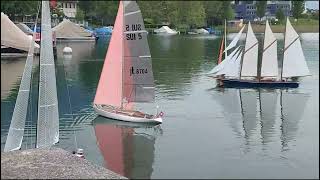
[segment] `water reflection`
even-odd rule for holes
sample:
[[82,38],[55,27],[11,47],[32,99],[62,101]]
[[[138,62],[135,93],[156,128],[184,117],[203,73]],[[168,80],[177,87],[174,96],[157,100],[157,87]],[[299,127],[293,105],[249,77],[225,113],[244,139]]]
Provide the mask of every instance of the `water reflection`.
[[259,94],[260,112],[261,130],[262,142],[263,144],[267,143],[272,142],[271,136],[272,137],[276,133],[275,128],[276,118],[276,110],[279,109],[279,95],[276,90],[259,90]]
[[[282,89],[267,90],[259,89],[254,90],[242,89],[220,89],[214,96],[215,100],[221,105],[225,118],[228,119],[230,126],[237,137],[243,137],[246,141],[246,150],[250,149],[250,146],[256,145],[258,141],[265,145],[272,142],[276,142],[281,138],[281,150],[289,150],[288,144],[292,141],[294,141],[298,131],[299,123],[303,114],[309,95],[304,93]],[[277,129],[281,133],[277,135]]]
[[175,98],[181,98],[189,94],[191,88],[191,84],[194,79],[196,74],[201,71],[201,66],[203,62],[205,51],[206,53],[205,43],[205,39],[191,39],[184,36],[175,36],[167,37],[153,36],[149,36],[149,41],[154,42],[149,44],[152,56],[152,63],[154,71],[155,84],[157,85],[156,90],[162,92],[161,94],[166,98],[170,99]]
[[11,90],[16,89],[17,89],[16,86],[18,86],[20,80],[24,69],[25,63],[26,58],[19,58],[15,60],[1,60],[1,98],[2,100],[7,98],[10,94]]
[[302,116],[303,116],[304,109],[307,103],[309,96],[308,94],[300,93],[294,93],[285,91],[281,91],[280,94],[281,117],[282,122],[281,125],[281,136],[282,146],[283,150],[287,150],[289,147],[288,148],[288,143],[295,140],[297,133],[299,125],[299,121],[300,121]]
[[[65,139],[70,136],[74,137],[74,132],[80,130],[81,124],[89,124],[95,116],[92,110],[91,104],[95,92],[92,87],[96,85],[95,81],[91,79],[97,76],[92,67],[96,65],[91,58],[95,52],[95,42],[59,42],[57,45],[57,53],[56,68],[58,95],[59,106],[60,122],[60,133],[61,139]],[[72,55],[67,55],[63,54],[63,48],[67,46],[72,48]]]
[[[16,58],[18,59],[1,60],[1,135],[1,149],[3,150],[10,124],[18,92],[20,84],[20,82],[23,72],[26,60],[26,58]],[[35,124],[37,119],[36,114],[37,114],[37,110],[36,106],[38,97],[38,90],[39,68],[39,56],[34,56],[32,77],[32,84],[30,88],[30,92],[28,110],[25,126],[24,137],[22,144],[22,149],[34,147],[35,131]]]
[[113,120],[98,116],[93,122],[96,137],[98,146],[103,157],[105,162],[105,167],[128,178],[137,178],[150,179],[153,171],[152,167],[154,160],[154,152],[155,148],[154,146],[157,132],[162,130],[160,126],[150,126],[146,125],[141,127],[141,124],[132,123]]

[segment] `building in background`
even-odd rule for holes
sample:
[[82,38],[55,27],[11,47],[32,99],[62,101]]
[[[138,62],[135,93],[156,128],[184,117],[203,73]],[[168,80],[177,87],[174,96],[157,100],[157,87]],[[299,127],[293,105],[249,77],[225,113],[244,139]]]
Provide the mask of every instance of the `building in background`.
[[69,19],[75,19],[77,11],[77,7],[78,1],[58,1],[60,7],[63,11],[64,15]]
[[[259,19],[259,18],[256,13],[256,5],[257,1],[241,1],[237,0],[233,3],[235,4],[234,8],[235,14],[235,19],[240,19],[249,20],[251,21]],[[277,1],[271,0],[273,1],[267,1],[267,3],[265,15],[266,16],[261,19],[275,19],[276,17],[276,12],[280,9],[281,9],[285,16],[291,16],[291,10],[292,4],[291,6],[291,1]]]

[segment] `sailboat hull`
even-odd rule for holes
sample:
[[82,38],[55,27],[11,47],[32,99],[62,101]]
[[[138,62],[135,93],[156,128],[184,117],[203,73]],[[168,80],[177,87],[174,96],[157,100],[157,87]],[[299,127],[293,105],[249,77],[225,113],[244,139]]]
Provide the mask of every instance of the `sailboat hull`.
[[223,79],[220,81],[222,81],[221,85],[222,87],[235,88],[296,88],[300,85],[299,84],[298,82],[278,81],[262,81],[248,80],[230,79]]
[[158,124],[162,123],[162,118],[160,117],[151,118],[141,117],[137,117],[124,114],[115,112],[116,111],[112,112],[104,109],[100,106],[100,107],[97,105],[93,105],[93,107],[96,113],[101,116],[108,118],[110,118],[116,120],[124,121],[128,122],[145,123],[149,123]]

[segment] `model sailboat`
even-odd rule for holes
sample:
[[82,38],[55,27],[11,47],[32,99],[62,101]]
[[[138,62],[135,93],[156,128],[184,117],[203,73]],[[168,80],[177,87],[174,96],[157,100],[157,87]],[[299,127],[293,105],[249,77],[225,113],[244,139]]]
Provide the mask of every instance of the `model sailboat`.
[[152,115],[137,111],[133,107],[134,103],[147,102],[154,102],[154,82],[152,68],[151,57],[147,40],[147,32],[145,29],[140,9],[135,1],[120,1],[114,28],[100,78],[93,105],[94,110],[100,115],[106,117],[118,120],[136,122],[162,123],[162,112],[155,115]]
[[[42,1],[41,16],[41,34],[40,67],[39,89],[38,108],[37,134],[36,147],[39,148],[45,148],[51,146],[59,141],[59,118],[57,94],[56,83],[55,68],[53,52],[51,21],[49,1]],[[33,59],[35,32],[34,32],[27,59],[20,86],[14,110],[4,151],[11,151],[20,149],[21,147],[27,113],[28,102],[30,90],[31,79]]]
[[[268,20],[266,23],[264,44],[261,67],[258,66],[258,42],[252,30],[251,24],[249,23],[247,32],[244,52],[243,52],[240,63],[227,63],[220,69],[227,69],[225,68],[234,69],[230,71],[223,70],[224,77],[220,79],[223,87],[262,87],[273,88],[290,87],[295,88],[300,86],[296,78],[310,75],[301,46],[299,39],[299,36],[293,28],[288,18],[287,20],[284,47],[284,55],[282,64],[280,78],[278,72],[277,47],[277,41],[273,34],[269,25]],[[234,70],[234,74],[240,74],[236,77],[225,72],[232,72]],[[238,59],[232,57],[228,59]],[[240,66],[239,70],[236,66]]]

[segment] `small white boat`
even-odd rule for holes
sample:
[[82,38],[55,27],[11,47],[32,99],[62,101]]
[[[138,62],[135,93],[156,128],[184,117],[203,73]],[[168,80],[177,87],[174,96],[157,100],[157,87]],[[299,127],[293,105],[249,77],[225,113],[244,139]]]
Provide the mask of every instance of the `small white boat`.
[[93,108],[98,115],[117,120],[132,122],[147,123],[162,123],[163,112],[152,115],[135,110],[134,109],[134,103],[150,102],[154,102],[154,81],[152,67],[151,56],[147,40],[147,32],[145,29],[140,9],[135,1],[120,1],[115,24],[102,71],[93,104]]
[[100,105],[94,104],[93,107],[96,112],[100,115],[106,117],[118,120],[126,121],[131,122],[150,123],[162,123],[162,119],[159,114],[157,117],[156,115],[150,115],[139,111],[129,110],[122,109],[111,106],[104,105]]

